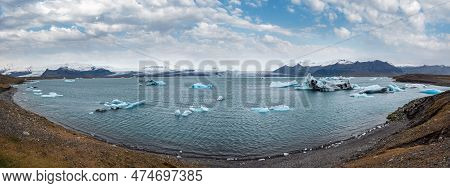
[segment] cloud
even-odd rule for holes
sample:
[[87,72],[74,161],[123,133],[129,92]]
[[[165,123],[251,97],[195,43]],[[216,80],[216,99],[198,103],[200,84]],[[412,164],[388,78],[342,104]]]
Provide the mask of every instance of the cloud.
[[344,27],[340,27],[338,28],[334,28],[333,30],[336,35],[341,38],[349,38],[351,36],[351,32],[347,29]]

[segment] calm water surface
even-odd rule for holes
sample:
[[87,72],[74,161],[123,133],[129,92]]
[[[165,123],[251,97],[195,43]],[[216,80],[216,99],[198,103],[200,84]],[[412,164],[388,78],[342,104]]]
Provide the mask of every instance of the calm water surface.
[[[347,138],[364,131],[386,121],[387,115],[413,99],[428,96],[420,93],[420,89],[409,89],[405,92],[390,94],[377,94],[372,98],[353,98],[348,96],[356,91],[343,91],[326,93],[295,90],[291,88],[269,88],[270,81],[289,81],[295,78],[187,78],[182,78],[159,78],[166,82],[167,86],[149,87],[139,87],[136,79],[82,79],[72,83],[67,83],[62,80],[45,80],[38,83],[19,86],[19,91],[14,97],[17,103],[23,107],[74,129],[100,137],[108,141],[148,150],[172,154],[182,150],[184,155],[221,158],[238,157],[257,157],[283,153]],[[97,109],[103,107],[102,103],[115,99],[131,102],[147,99],[146,105],[137,108],[89,114]],[[364,86],[376,84],[383,86],[393,83],[390,78],[379,78],[375,80],[368,78],[354,78],[351,82]],[[272,112],[263,114],[250,111],[251,107],[269,107],[277,105],[288,105],[292,109],[287,112]],[[176,117],[173,112],[179,108],[182,112],[192,106],[208,106],[210,112],[194,113],[187,117]],[[45,93],[54,92],[65,96],[54,98],[43,98],[25,89],[30,86],[36,86]],[[203,90],[191,89],[191,85],[198,82],[213,84],[216,88]],[[225,96],[225,101],[215,101],[219,95]],[[446,90],[446,88],[429,86],[437,89]],[[295,79],[301,82],[301,77]]]

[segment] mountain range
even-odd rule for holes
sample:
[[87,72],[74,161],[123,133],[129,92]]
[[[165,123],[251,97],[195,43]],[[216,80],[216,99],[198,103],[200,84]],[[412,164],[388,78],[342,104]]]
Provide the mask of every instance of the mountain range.
[[425,74],[446,75],[450,75],[450,67],[446,66],[438,65],[429,66],[409,67],[397,67],[387,62],[382,61],[378,60],[373,61],[359,62],[360,61],[353,62],[344,60],[340,60],[333,64],[328,65],[324,66],[303,66],[299,64],[292,66],[288,66],[286,65],[279,68],[272,72],[271,76],[304,76],[310,72],[313,76],[321,77],[334,76],[343,76],[366,77],[388,77],[400,75],[405,74]]

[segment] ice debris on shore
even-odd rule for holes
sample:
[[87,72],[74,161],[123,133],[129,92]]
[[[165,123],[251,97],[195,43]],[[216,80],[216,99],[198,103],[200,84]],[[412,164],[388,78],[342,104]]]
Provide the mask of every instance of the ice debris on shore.
[[299,83],[295,80],[287,82],[282,82],[278,81],[272,82],[271,83],[269,87],[274,88],[283,88],[297,86],[298,84]]
[[46,98],[50,98],[63,97],[63,95],[58,94],[54,92],[50,92],[49,94],[45,95],[41,95],[41,97]]
[[434,95],[442,93],[443,91],[436,89],[426,89],[419,92],[422,93],[431,95]]
[[211,84],[207,84],[207,85],[200,83],[196,83],[192,85],[191,88],[196,89],[212,89],[213,87],[213,85]]

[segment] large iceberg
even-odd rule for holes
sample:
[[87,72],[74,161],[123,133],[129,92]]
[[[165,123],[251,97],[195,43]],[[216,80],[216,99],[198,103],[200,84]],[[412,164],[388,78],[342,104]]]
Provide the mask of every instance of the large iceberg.
[[126,102],[117,99],[113,100],[114,101],[104,103],[104,106],[108,108],[100,110],[101,111],[111,110],[126,109],[131,109],[141,105],[143,105],[145,104],[145,100],[132,103]]
[[388,88],[379,86],[380,85],[370,85],[372,86],[363,87],[361,91],[359,92],[360,94],[364,93],[367,94],[382,93],[386,93],[388,92]]
[[287,82],[282,82],[278,81],[272,82],[271,83],[269,87],[276,88],[282,88],[296,86],[298,85],[298,82],[295,80]]
[[209,89],[213,88],[213,85],[211,84],[207,84],[207,85],[200,83],[196,83],[192,85],[191,88],[196,89]]
[[396,92],[404,92],[404,90],[399,87],[398,86],[394,84],[391,84],[387,86],[388,90],[388,92],[393,92],[391,93]]
[[350,83],[349,78],[339,77],[329,77],[317,79],[315,78],[310,74],[308,74],[301,85],[301,86],[302,87],[297,89],[302,89],[309,88],[316,91],[327,92],[342,90],[352,90],[353,88],[352,84]]
[[436,89],[426,89],[419,92],[421,93],[433,95],[439,94],[443,92],[443,91]]
[[58,94],[54,92],[50,92],[49,94],[45,95],[41,95],[41,97],[46,98],[50,98],[63,97],[63,95]]

